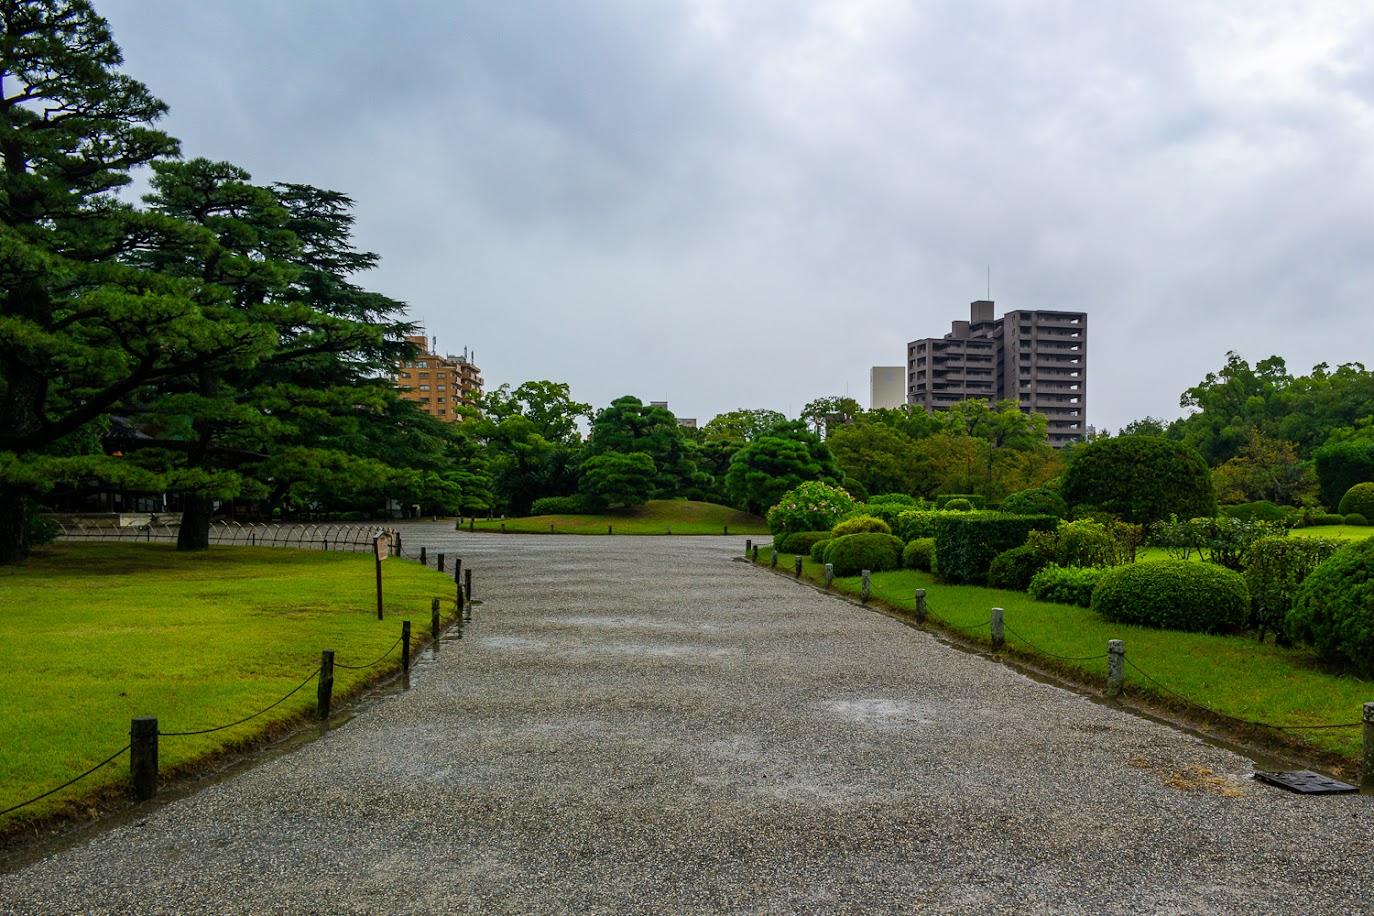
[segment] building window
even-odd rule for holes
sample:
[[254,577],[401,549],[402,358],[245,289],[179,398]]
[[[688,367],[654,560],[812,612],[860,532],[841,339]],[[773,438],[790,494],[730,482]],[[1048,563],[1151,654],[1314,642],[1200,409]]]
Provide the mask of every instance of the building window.
[[429,366],[427,361],[422,360],[417,363],[419,368],[428,368]]
[[446,399],[444,396],[440,396],[435,399],[439,403],[445,403]]
[[442,391],[446,390],[446,385],[441,384],[436,386],[436,389]]
[[420,385],[419,388],[420,391],[428,391],[430,390],[430,386],[426,385]]
[[445,415],[447,411],[443,408],[438,408],[435,412],[439,415]]
[[420,372],[419,375],[420,378],[429,378],[429,373],[427,372]]
[[415,366],[414,361],[406,361],[404,364],[405,368],[414,368]]

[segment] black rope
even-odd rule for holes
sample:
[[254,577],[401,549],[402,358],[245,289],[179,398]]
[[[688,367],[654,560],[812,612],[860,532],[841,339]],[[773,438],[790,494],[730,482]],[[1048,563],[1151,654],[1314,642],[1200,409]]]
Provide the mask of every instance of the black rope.
[[1108,653],[1086,656],[1072,657],[1059,655],[1039,647],[1004,623],[1004,629],[1006,633],[1013,635],[1035,651],[1046,656],[1065,661],[1078,661],[1097,660],[1109,657]]
[[1157,687],[1189,704],[1193,705],[1221,718],[1248,725],[1279,730],[1317,730],[1358,727],[1362,722],[1319,725],[1287,724],[1282,725],[1251,720],[1220,712],[1207,705],[1192,699],[1167,687],[1141,669],[1128,657],[1126,661],[1134,670]]
[[389,656],[402,641],[405,637],[398,637],[398,639],[387,649],[385,653],[372,663],[365,665],[354,666],[341,663],[337,661],[334,663],[335,667],[353,670],[363,670],[377,666]]
[[241,724],[264,714],[284,702],[304,687],[320,673],[320,667],[317,666],[298,686],[277,701],[265,708],[241,719],[227,724],[199,730],[176,732],[159,731],[159,735],[165,737],[193,736],[211,733],[227,729]]
[[112,762],[130,749],[133,745],[129,744],[112,755],[83,773],[57,787],[21,803],[0,811],[0,816],[6,815],[10,813],[32,804],[68,787],[92,774]]

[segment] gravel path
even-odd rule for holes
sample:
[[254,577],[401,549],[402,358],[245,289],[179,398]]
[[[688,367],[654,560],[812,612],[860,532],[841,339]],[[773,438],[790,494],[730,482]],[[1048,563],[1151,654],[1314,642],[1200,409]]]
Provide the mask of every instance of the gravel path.
[[957,650],[893,620],[735,561],[744,538],[635,538],[468,535],[419,524],[407,531],[407,545],[462,554],[482,603],[462,642],[448,642],[412,690],[381,702],[320,740],[15,873],[0,875],[0,913],[884,913],[1356,913],[1374,909],[1374,797],[1299,797],[1255,783],[1244,758]]

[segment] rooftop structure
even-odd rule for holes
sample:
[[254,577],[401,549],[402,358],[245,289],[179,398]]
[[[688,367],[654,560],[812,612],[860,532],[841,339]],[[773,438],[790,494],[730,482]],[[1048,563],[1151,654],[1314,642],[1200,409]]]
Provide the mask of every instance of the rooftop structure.
[[483,378],[465,349],[462,356],[440,355],[437,351],[437,341],[423,335],[407,336],[406,341],[417,347],[420,352],[397,366],[393,380],[403,399],[415,402],[427,413],[447,422],[461,421],[461,416],[456,408],[460,406],[475,406],[483,392]]

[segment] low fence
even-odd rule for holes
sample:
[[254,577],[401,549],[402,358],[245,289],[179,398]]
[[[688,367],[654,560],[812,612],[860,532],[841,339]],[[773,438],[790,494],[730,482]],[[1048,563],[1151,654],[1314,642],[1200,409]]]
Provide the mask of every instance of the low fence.
[[[375,536],[380,533],[387,533],[392,550],[400,550],[401,540],[399,531],[378,526],[329,524],[244,524],[236,522],[218,522],[210,524],[209,542],[216,545],[267,546],[333,550],[372,551]],[[151,521],[141,525],[117,525],[83,521],[58,521],[59,539],[110,542],[133,541],[175,543],[181,528],[177,522]]]

